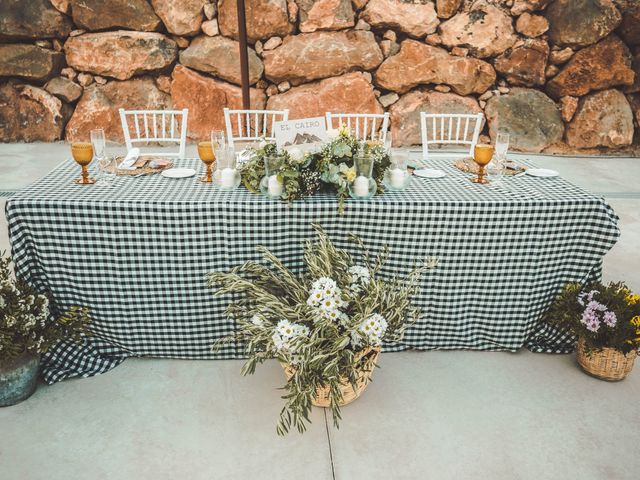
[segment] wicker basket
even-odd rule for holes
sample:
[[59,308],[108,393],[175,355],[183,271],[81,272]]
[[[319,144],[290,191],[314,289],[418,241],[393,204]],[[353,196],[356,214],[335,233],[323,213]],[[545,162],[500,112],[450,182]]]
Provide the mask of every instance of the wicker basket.
[[581,337],[578,342],[577,353],[577,358],[578,362],[584,371],[593,376],[608,381],[618,381],[624,379],[632,369],[637,355],[637,351],[632,351],[626,354],[626,355],[612,348],[605,348],[601,351],[593,351],[589,356],[586,352],[585,343]]
[[[380,347],[363,350],[356,355],[356,361],[364,360],[356,383],[355,391],[347,378],[342,378],[341,385],[342,401],[338,404],[341,406],[347,405],[357,399],[366,388],[372,376],[380,351]],[[313,406],[326,408],[330,406],[329,387],[318,387],[312,402]],[[288,364],[281,363],[288,381],[292,378],[295,372],[295,368]]]

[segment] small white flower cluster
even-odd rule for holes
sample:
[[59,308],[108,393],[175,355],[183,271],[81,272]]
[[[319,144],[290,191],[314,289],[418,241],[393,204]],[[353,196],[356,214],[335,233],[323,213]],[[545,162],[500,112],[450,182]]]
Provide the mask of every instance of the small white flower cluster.
[[358,329],[360,333],[364,335],[370,345],[375,346],[380,346],[388,325],[386,320],[381,314],[373,314],[363,321]]
[[264,325],[264,317],[260,314],[254,314],[251,319],[252,324],[259,327],[263,327]]
[[366,267],[357,265],[349,268],[348,271],[351,277],[351,286],[350,284],[351,291],[355,294],[359,293],[365,287],[370,283],[371,279],[370,271]]
[[310,332],[309,328],[303,325],[292,323],[287,320],[280,320],[276,326],[272,338],[276,350],[281,351],[293,351],[294,349],[291,341],[302,336],[307,337]]
[[347,306],[347,302],[342,297],[342,292],[333,279],[326,277],[321,277],[313,283],[307,302],[308,305],[317,309],[320,318],[324,318],[334,321],[340,321],[345,322],[346,316],[340,309]]

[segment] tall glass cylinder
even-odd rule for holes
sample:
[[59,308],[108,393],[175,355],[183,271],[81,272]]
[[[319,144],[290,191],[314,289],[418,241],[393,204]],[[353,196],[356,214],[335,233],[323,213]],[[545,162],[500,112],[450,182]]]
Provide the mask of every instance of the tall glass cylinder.
[[280,171],[284,161],[284,157],[276,154],[264,157],[265,175],[260,183],[260,189],[263,194],[274,199],[280,198],[284,190],[284,183],[280,173]]
[[214,183],[220,188],[224,190],[232,190],[238,187],[240,183],[240,174],[236,167],[236,158],[234,148],[226,147],[219,147],[216,151],[216,170],[214,174]]
[[354,158],[354,165],[356,172],[356,177],[353,182],[349,185],[349,192],[351,197],[357,199],[367,199],[373,196],[378,188],[376,182],[372,177],[372,175],[374,160],[371,155],[360,152]]

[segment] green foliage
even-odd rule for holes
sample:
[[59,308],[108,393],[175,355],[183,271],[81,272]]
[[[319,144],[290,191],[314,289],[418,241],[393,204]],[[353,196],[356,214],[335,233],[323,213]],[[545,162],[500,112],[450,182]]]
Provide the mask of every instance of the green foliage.
[[81,307],[72,307],[57,319],[52,319],[49,310],[49,302],[47,296],[39,294],[27,283],[19,279],[14,279],[10,266],[11,260],[3,254],[0,260],[0,362],[19,356],[26,351],[34,353],[44,353],[52,346],[63,339],[79,341],[89,322],[88,309]]
[[278,176],[285,184],[281,200],[289,202],[315,194],[323,185],[336,191],[339,202],[339,212],[343,214],[345,201],[348,197],[348,188],[355,178],[354,158],[358,152],[374,157],[373,176],[377,184],[377,194],[384,193],[383,176],[390,165],[390,158],[384,147],[377,142],[370,142],[359,140],[352,136],[347,128],[341,128],[338,136],[323,146],[319,152],[308,152],[293,158],[287,150],[279,151],[274,143],[267,143],[254,150],[254,155],[240,167],[243,185],[253,193],[259,193],[261,181],[265,174],[264,158],[273,155],[281,155],[285,158]]
[[640,295],[633,295],[623,282],[613,282],[606,285],[599,283],[592,283],[584,286],[577,283],[567,284],[555,300],[545,315],[544,320],[551,324],[568,330],[573,334],[584,339],[587,352],[598,351],[605,347],[613,348],[625,354],[636,349],[640,346]]
[[307,174],[314,170],[307,156],[301,156],[293,159],[289,152],[285,150],[279,151],[274,143],[267,143],[253,151],[253,156],[241,166],[240,170],[243,183],[247,189],[254,193],[260,193],[260,183],[265,174],[265,168],[264,161],[266,157],[275,155],[283,157],[283,161],[280,169],[277,173],[279,180],[283,182],[283,192],[280,198],[287,203],[314,193],[318,188],[313,186],[313,177]]
[[209,285],[216,288],[216,295],[232,294],[238,299],[228,306],[227,315],[238,323],[236,335],[219,340],[214,349],[228,342],[244,343],[244,352],[248,358],[242,370],[242,375],[253,374],[257,365],[271,358],[294,367],[296,372],[284,387],[286,403],[281,413],[277,431],[285,435],[293,426],[300,432],[305,431],[316,387],[329,387],[334,424],[338,426],[340,418],[341,378],[347,378],[354,385],[365,359],[356,360],[358,353],[386,342],[399,342],[403,338],[406,328],[419,318],[420,312],[411,302],[423,274],[437,264],[433,258],[427,258],[404,277],[381,278],[380,271],[390,252],[385,248],[373,259],[359,238],[351,236],[360,253],[357,264],[347,251],[336,248],[323,230],[316,225],[317,241],[307,241],[304,248],[305,271],[298,273],[291,272],[266,248],[258,247],[267,264],[250,261],[228,272],[213,272],[208,275]]
[[312,156],[321,172],[323,181],[335,188],[339,202],[339,210],[341,214],[344,210],[344,203],[348,196],[348,188],[355,178],[354,158],[359,152],[373,157],[374,162],[372,175],[377,184],[377,194],[384,193],[383,177],[390,164],[390,158],[384,147],[377,142],[359,140],[352,136],[347,128],[341,128],[337,137],[325,145],[321,151]]

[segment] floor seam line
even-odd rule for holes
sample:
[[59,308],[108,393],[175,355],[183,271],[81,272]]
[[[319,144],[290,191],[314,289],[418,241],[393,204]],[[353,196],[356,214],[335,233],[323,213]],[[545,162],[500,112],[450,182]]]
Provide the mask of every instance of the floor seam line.
[[330,437],[328,421],[327,417],[326,408],[323,408],[325,424],[325,427],[327,436],[329,451],[331,467],[332,479],[336,480],[334,464],[333,457],[332,446]]

